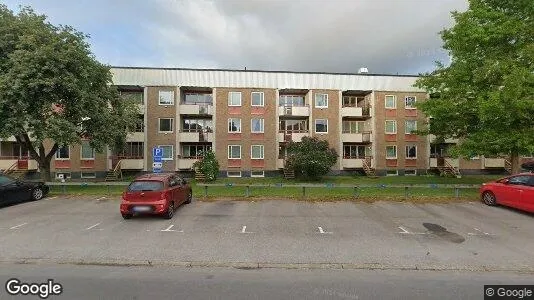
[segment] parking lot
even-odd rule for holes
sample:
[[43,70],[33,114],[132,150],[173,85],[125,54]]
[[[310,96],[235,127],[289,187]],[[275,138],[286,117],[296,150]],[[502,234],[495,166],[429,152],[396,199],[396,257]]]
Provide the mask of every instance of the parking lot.
[[318,203],[294,201],[229,201],[207,202],[195,201],[178,209],[173,219],[167,220],[157,217],[145,217],[123,220],[118,211],[119,198],[65,196],[21,204],[0,209],[0,261],[47,261],[109,264],[147,262],[151,264],[212,263],[313,264],[345,264],[353,267],[392,268],[501,270],[534,270],[534,246],[533,215],[501,207],[489,207],[477,202],[446,204],[421,204],[389,202],[362,203],[346,202]]

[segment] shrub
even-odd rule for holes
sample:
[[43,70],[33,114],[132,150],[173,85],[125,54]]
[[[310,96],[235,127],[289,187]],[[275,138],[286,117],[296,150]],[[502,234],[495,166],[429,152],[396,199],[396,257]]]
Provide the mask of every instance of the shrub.
[[215,181],[219,173],[219,164],[217,160],[213,151],[209,151],[204,153],[204,157],[198,161],[193,164],[193,168],[195,172],[199,172],[205,176],[205,181]]
[[316,180],[320,179],[322,175],[326,175],[330,171],[332,166],[337,162],[338,155],[335,149],[329,147],[328,142],[314,137],[303,137],[301,142],[290,142],[288,146],[288,157],[286,163],[286,167],[289,166],[293,168],[297,177],[303,177],[307,179],[312,179]]

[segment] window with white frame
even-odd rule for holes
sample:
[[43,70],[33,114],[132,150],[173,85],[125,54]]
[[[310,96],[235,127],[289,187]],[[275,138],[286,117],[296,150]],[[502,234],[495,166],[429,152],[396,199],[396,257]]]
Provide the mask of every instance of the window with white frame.
[[279,106],[305,106],[305,97],[301,95],[280,95],[279,98]]
[[328,120],[326,119],[316,119],[315,122],[315,132],[318,133],[328,133]]
[[81,159],[86,160],[94,160],[95,158],[95,152],[93,148],[90,145],[89,141],[82,141],[81,146]]
[[394,95],[386,95],[385,98],[385,108],[391,109],[395,109],[396,107],[396,96]]
[[264,159],[264,145],[251,145],[251,159]]
[[251,132],[256,133],[264,133],[264,120],[263,118],[259,118],[257,119],[251,119]]
[[386,146],[386,159],[396,159],[397,157],[397,147],[393,145],[391,146]]
[[229,92],[228,97],[228,106],[241,106],[241,92]]
[[315,94],[315,107],[318,108],[328,108],[328,94]]
[[363,133],[361,132],[365,131],[365,122],[363,121],[357,121],[349,120],[351,121],[343,120],[342,123],[342,133]]
[[228,148],[228,159],[241,159],[241,146],[239,145],[229,145]]
[[241,133],[241,119],[237,118],[229,118],[228,121],[228,132],[231,133]]
[[182,147],[182,158],[194,158],[203,157],[205,153],[212,150],[212,146],[209,144],[183,144]]
[[61,160],[65,160],[70,159],[70,149],[68,145],[63,146],[59,147],[56,153],[56,159]]
[[417,146],[415,145],[406,145],[406,158],[409,159],[416,159],[417,157]]
[[254,170],[256,171],[251,171],[251,177],[265,177],[265,174],[263,170],[261,171],[260,171]]
[[405,176],[416,176],[417,174],[416,170],[405,170],[404,173]]
[[174,91],[159,91],[159,105],[174,105]]
[[417,121],[415,120],[406,120],[405,123],[405,133],[408,134],[413,134],[413,132],[417,130]]
[[386,176],[398,176],[398,170],[386,170]]
[[415,109],[416,107],[416,96],[406,96],[405,99],[405,108],[408,109]]
[[81,178],[84,179],[92,179],[96,178],[96,173],[94,172],[81,172]]
[[162,150],[162,160],[173,160],[174,155],[173,154],[173,145],[159,145],[158,148],[159,146]]
[[241,171],[227,171],[227,177],[242,177],[242,175]]
[[71,173],[69,172],[59,172],[55,173],[55,175],[56,180],[57,179],[61,179],[62,176],[62,179],[70,179],[71,177]]
[[158,129],[160,133],[172,133],[174,129],[174,119],[172,118],[160,118],[159,121],[159,125]]
[[252,92],[251,95],[252,100],[251,102],[251,106],[258,106],[263,107],[264,105],[264,93],[262,92]]
[[396,134],[397,132],[397,124],[395,120],[386,120],[385,123],[385,133],[388,134]]

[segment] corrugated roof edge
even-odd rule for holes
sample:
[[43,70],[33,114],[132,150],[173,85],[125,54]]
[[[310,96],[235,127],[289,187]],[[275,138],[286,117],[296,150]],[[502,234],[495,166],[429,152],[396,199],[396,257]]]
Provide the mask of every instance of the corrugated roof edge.
[[313,74],[336,75],[350,75],[373,76],[380,76],[403,77],[419,77],[422,75],[404,74],[384,74],[362,73],[347,73],[325,72],[315,72],[307,71],[309,72],[289,71],[265,70],[255,70],[249,69],[245,70],[231,69],[215,69],[187,68],[160,67],[150,67],[128,66],[110,66],[111,68],[118,69],[135,69],[158,70],[174,70],[197,71],[216,71],[239,72],[252,72],[275,73],[279,73],[302,74]]

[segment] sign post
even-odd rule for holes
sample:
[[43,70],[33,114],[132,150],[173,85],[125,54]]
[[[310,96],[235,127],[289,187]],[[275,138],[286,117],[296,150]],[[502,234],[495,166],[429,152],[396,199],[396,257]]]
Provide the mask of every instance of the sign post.
[[153,173],[161,173],[162,171],[162,165],[163,149],[159,147],[154,147],[153,150],[153,169],[152,167]]

